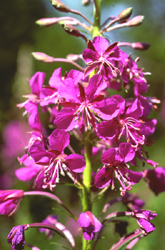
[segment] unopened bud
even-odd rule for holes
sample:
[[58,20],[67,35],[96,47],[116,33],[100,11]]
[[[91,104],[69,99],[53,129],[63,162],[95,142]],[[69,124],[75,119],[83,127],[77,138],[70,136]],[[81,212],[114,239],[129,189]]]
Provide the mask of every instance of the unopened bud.
[[74,19],[70,20],[72,19],[68,20],[62,20],[57,23],[63,26],[64,24],[64,26],[73,25],[78,25],[79,23],[77,19],[72,20]]
[[86,6],[90,4],[91,1],[89,0],[82,0],[82,4]]
[[85,41],[86,42],[87,42],[87,38],[76,28],[73,26],[69,24],[63,24],[62,26],[67,34],[77,37],[80,37],[84,39]]
[[61,12],[65,12],[66,13],[70,12],[70,8],[68,7],[60,1],[58,0],[50,0],[52,4],[55,9]]
[[132,43],[132,47],[133,49],[142,50],[147,50],[150,46],[150,44],[148,43],[134,42],[136,43]]
[[78,59],[82,59],[82,54],[68,54],[66,58],[67,59],[71,61],[77,61]]
[[80,31],[76,28],[73,26],[69,24],[65,24],[67,23],[63,24],[62,25],[62,26],[66,33],[68,33],[68,34],[76,37],[80,37],[81,35]]
[[58,22],[58,18],[52,17],[54,18],[43,18],[36,21],[35,23],[39,25],[44,27],[48,27],[57,23]]
[[131,7],[129,8],[128,8],[122,11],[117,17],[117,18],[119,21],[123,21],[127,19],[131,16],[133,8]]
[[46,53],[38,52],[33,52],[32,54],[35,59],[42,62],[49,63],[53,63],[54,62],[54,58],[45,54]]
[[127,24],[128,27],[134,26],[138,26],[138,25],[142,24],[143,20],[144,20],[144,16],[139,16],[141,15],[137,16],[128,21]]

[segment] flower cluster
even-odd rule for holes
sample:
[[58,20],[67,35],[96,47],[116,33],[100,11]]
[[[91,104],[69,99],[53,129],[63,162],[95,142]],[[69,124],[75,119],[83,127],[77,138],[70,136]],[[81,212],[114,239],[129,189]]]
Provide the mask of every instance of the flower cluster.
[[[102,188],[109,184],[114,188],[115,186],[114,182],[117,178],[121,185],[122,196],[126,190],[131,190],[131,186],[140,181],[142,174],[129,170],[128,162],[136,166],[136,157],[154,166],[158,164],[150,160],[145,157],[144,145],[148,145],[148,138],[155,131],[156,119],[148,118],[153,105],[150,99],[141,95],[146,92],[148,87],[145,75],[137,65],[137,61],[133,59],[120,49],[117,43],[109,45],[108,39],[98,36],[87,44],[88,48],[83,51],[82,56],[87,65],[85,71],[72,70],[62,77],[61,72],[61,68],[56,69],[53,73],[49,81],[49,85],[43,86],[45,75],[43,72],[37,72],[30,80],[30,85],[32,90],[32,94],[27,95],[28,99],[23,103],[17,106],[24,107],[28,116],[29,124],[34,131],[27,147],[28,156],[21,157],[20,162],[29,168],[17,170],[16,174],[18,178],[23,180],[25,171],[30,170],[31,178],[37,176],[35,180],[36,185],[52,190],[59,181],[59,173],[63,175],[66,170],[70,171],[75,178],[75,173],[83,172],[85,166],[84,157],[74,153],[68,156],[64,153],[64,148],[69,145],[69,131],[78,132],[85,141],[84,135],[89,131],[102,143],[109,141],[113,147],[104,152],[101,157],[101,162],[105,165],[96,173],[95,182],[96,187]],[[41,106],[43,111],[47,110],[51,114],[50,121],[56,128],[50,136],[43,136],[42,129],[37,106]],[[109,96],[109,89],[115,88],[119,89],[119,81],[124,87],[130,83],[134,84],[134,98],[125,99],[119,95]],[[93,76],[90,77],[91,72],[94,72]]]
[[[103,29],[98,32],[93,31],[95,26],[85,17],[81,13],[71,9],[58,0],[53,0],[52,4],[56,10],[66,13],[70,12],[81,16],[88,24],[84,24],[74,18],[68,17],[42,19],[37,22],[44,27],[60,23],[66,32],[71,35],[83,38],[87,43],[87,48],[79,55],[69,55],[67,59],[56,59],[40,52],[32,53],[38,60],[51,63],[57,61],[68,62],[76,66],[79,70],[72,69],[62,77],[62,68],[55,69],[47,84],[45,84],[45,72],[36,72],[30,80],[31,93],[25,96],[27,100],[16,107],[24,108],[28,118],[28,122],[31,128],[30,139],[26,146],[24,155],[18,159],[22,167],[15,171],[17,178],[23,181],[31,181],[35,191],[24,192],[20,190],[10,191],[1,191],[0,213],[10,216],[17,210],[19,203],[25,195],[40,195],[48,197],[60,204],[83,230],[83,250],[88,249],[94,249],[106,224],[115,222],[116,231],[122,236],[126,234],[127,222],[120,221],[116,217],[129,216],[136,219],[141,228],[124,237],[114,247],[118,249],[125,244],[150,233],[155,230],[155,226],[150,222],[157,214],[150,211],[141,209],[145,202],[126,192],[131,190],[133,185],[138,184],[143,177],[156,195],[164,190],[164,172],[159,168],[141,171],[137,169],[137,160],[142,162],[143,166],[147,163],[156,168],[157,163],[152,161],[145,150],[145,146],[150,145],[150,136],[154,133],[157,120],[150,118],[151,109],[155,109],[155,105],[158,101],[153,98],[144,96],[148,89],[147,79],[145,77],[148,73],[138,66],[139,57],[135,59],[120,49],[124,43],[117,42],[111,43],[101,35],[115,28],[114,24],[117,23],[116,28],[137,26],[142,23],[143,17],[139,16],[129,19],[133,8],[128,8],[115,17],[107,24],[108,20],[102,25]],[[71,233],[64,225],[57,221],[58,217],[50,214],[43,222],[19,226],[12,230],[8,237],[8,242],[11,243],[13,249],[23,249],[25,244],[24,237],[24,230],[31,227],[37,227],[51,239],[56,231],[66,240],[73,250],[75,249],[75,242]],[[82,204],[83,208],[78,219],[60,199],[52,193],[61,180],[61,175],[67,175],[82,192]],[[115,212],[106,216],[101,223],[92,212],[92,203],[100,197],[109,187],[113,190],[120,190],[121,196],[111,201],[104,206],[100,218],[104,215],[110,205],[118,201],[126,205],[128,212]],[[42,112],[48,112],[51,132],[45,129],[40,118]],[[85,29],[93,32],[93,40],[89,40],[73,25],[80,25]],[[119,93],[122,88],[127,92],[132,87],[134,96],[130,98],[123,98]],[[131,47],[137,49],[147,49],[147,45],[140,43],[132,43]],[[83,68],[74,61],[82,59],[87,66]],[[155,187],[153,183],[157,182],[161,179],[161,188]],[[95,15],[99,14],[97,1],[93,1],[96,9]],[[91,196],[92,191],[98,193],[93,202]],[[118,91],[117,95],[111,95],[111,89]],[[92,248],[91,241],[93,241],[94,247]],[[89,23],[94,28],[88,27]],[[73,137],[75,142],[71,142]]]

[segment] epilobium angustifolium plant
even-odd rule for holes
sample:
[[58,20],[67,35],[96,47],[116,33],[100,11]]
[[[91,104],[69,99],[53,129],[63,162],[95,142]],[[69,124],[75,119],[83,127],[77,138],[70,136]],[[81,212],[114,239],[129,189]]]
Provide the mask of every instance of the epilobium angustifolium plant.
[[[58,0],[51,0],[52,5],[57,11],[62,12],[65,16],[49,18],[44,18],[37,21],[40,26],[50,26],[58,23],[70,35],[83,38],[87,46],[81,55],[70,54],[65,58],[58,58],[39,52],[34,52],[33,56],[38,60],[46,63],[63,62],[72,64],[74,68],[62,76],[62,68],[55,69],[47,85],[44,72],[36,72],[29,81],[31,92],[27,97],[26,102],[16,105],[25,110],[31,130],[31,136],[24,155],[18,159],[22,166],[15,172],[17,178],[23,181],[33,181],[33,190],[28,191],[18,190],[0,190],[0,213],[9,216],[13,215],[19,208],[19,204],[25,197],[30,195],[47,197],[58,203],[71,219],[71,225],[74,220],[82,235],[82,250],[88,250],[97,249],[98,243],[102,240],[106,241],[107,249],[116,250],[125,248],[130,249],[142,238],[157,229],[151,222],[157,214],[149,210],[143,209],[144,202],[135,194],[128,192],[143,178],[156,195],[165,190],[165,184],[164,180],[165,170],[149,159],[144,147],[149,144],[149,138],[154,132],[157,121],[148,117],[159,101],[155,98],[146,97],[148,86],[146,78],[147,72],[138,66],[139,58],[133,59],[132,54],[128,55],[121,49],[126,46],[136,50],[147,50],[150,44],[138,42],[131,43],[122,41],[112,43],[109,37],[110,31],[126,27],[135,27],[143,23],[143,16],[131,17],[133,8],[127,8],[116,16],[109,16],[104,23],[100,23],[101,9],[101,0],[93,0],[93,22],[87,19],[82,13],[70,8]],[[25,231],[35,227],[39,228],[39,234],[44,231],[50,239],[56,233],[65,239],[68,244],[68,249],[78,249],[75,243],[74,235],[61,223],[57,214],[49,215],[43,221],[15,226],[8,235],[7,242],[11,244],[12,250],[23,250],[25,245]],[[79,190],[82,204],[82,209],[77,217],[71,207],[68,207],[63,200],[54,194],[56,186],[60,184],[62,174],[69,177],[73,185]],[[105,192],[109,192],[109,201],[102,205],[100,216],[93,214],[92,207]],[[122,238],[112,245],[110,238],[104,238],[104,229],[110,227],[115,225],[115,229]],[[37,112],[40,106],[43,112],[48,112],[50,118],[51,132],[46,134],[40,119],[41,113]],[[126,211],[115,211],[108,213],[109,207],[120,202],[126,206]],[[130,217],[135,220],[136,230],[127,233],[128,222],[126,217]],[[120,89],[129,92],[129,88],[133,88],[133,97],[125,99],[120,95]],[[145,167],[146,163],[151,165],[151,169],[139,171],[137,167],[137,161]],[[70,12],[84,19],[84,23],[73,17],[69,17]],[[80,66],[77,61],[83,59],[85,67]],[[111,95],[112,89],[118,91],[116,95]],[[82,2],[87,6],[90,0]],[[72,137],[76,143],[72,145],[71,141]],[[110,195],[114,192],[116,193],[116,197]]]

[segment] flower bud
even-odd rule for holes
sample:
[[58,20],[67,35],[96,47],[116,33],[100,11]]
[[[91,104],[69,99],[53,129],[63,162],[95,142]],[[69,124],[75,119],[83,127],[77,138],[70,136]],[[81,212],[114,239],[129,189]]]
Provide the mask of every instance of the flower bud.
[[82,0],[82,4],[86,6],[90,4],[91,1],[89,0]]
[[81,35],[81,34],[79,30],[73,26],[69,24],[65,24],[67,23],[63,24],[62,25],[62,26],[66,33],[73,36],[78,37],[82,36]]
[[67,23],[63,23],[65,24],[62,24],[62,26],[66,33],[73,36],[78,37],[80,37],[84,39],[86,43],[87,41],[87,39],[78,29],[71,25]]
[[7,237],[7,242],[11,244],[13,250],[23,250],[24,248],[25,242],[24,231],[28,229],[27,225],[21,225],[19,226],[13,227],[8,236]]
[[134,26],[138,26],[138,25],[142,24],[143,20],[144,20],[144,16],[139,16],[141,15],[137,16],[128,21],[127,24],[128,27]]
[[23,199],[24,195],[24,194],[23,190],[0,190],[0,214],[1,214],[9,216],[13,215],[17,210],[19,206],[20,201]]
[[78,59],[82,59],[82,54],[68,54],[66,58],[71,61],[77,61]]
[[45,54],[46,53],[38,52],[32,52],[32,54],[36,60],[47,63],[53,63],[54,62],[54,58]]
[[61,12],[65,12],[66,13],[70,12],[70,8],[68,7],[60,1],[58,0],[50,0],[52,3],[53,7],[57,10]]
[[117,17],[117,18],[119,21],[123,21],[127,19],[131,16],[133,8],[131,7],[129,8],[128,8],[122,11]]
[[133,49],[142,50],[147,50],[150,46],[150,44],[148,43],[134,42],[136,43],[132,43],[132,47]]
[[70,25],[78,25],[79,24],[78,20],[74,19],[75,20],[71,19],[73,20],[69,19],[71,20],[62,20],[57,23],[61,25],[67,25],[65,26]]
[[55,24],[59,21],[59,19],[55,17],[51,18],[44,18],[40,19],[35,22],[37,24],[44,27],[48,27]]
[[[43,220],[42,223],[50,224],[51,225],[55,225],[57,223],[58,217],[59,216],[54,215],[50,215],[46,217],[47,218]],[[55,232],[49,229],[43,228],[41,228],[39,229],[41,233],[45,232],[46,236],[50,239],[53,237],[54,233]]]

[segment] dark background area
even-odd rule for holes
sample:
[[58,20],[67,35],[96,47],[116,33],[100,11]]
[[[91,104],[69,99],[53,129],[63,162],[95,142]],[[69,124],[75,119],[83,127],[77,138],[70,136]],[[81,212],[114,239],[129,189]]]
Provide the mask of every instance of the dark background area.
[[[16,109],[16,104],[26,100],[20,96],[30,93],[28,81],[36,71],[41,71],[46,72],[46,84],[55,69],[61,66],[63,74],[67,71],[74,67],[67,64],[61,63],[47,64],[35,61],[31,55],[32,52],[37,51],[43,52],[54,57],[65,57],[70,53],[80,54],[86,48],[86,44],[81,38],[77,38],[67,35],[59,25],[46,28],[42,28],[34,24],[36,20],[44,17],[63,16],[66,14],[57,12],[51,5],[48,0],[11,0],[1,1],[0,16],[0,80],[1,84],[0,99],[0,143],[1,147],[0,174],[0,189],[8,189],[12,188],[28,190],[28,184],[17,181],[14,172],[19,166],[17,162],[17,156],[23,155],[23,146],[25,146],[24,133],[28,130],[28,126],[26,122],[26,117],[22,117],[23,110]],[[164,75],[165,67],[165,5],[164,0],[142,0],[108,1],[103,0],[102,18],[102,22],[110,15],[118,15],[124,8],[133,7],[133,12],[132,17],[136,15],[145,15],[144,23],[140,26],[132,28],[119,29],[105,35],[112,41],[141,42],[146,42],[151,44],[150,49],[144,52],[127,49],[128,53],[132,52],[133,58],[140,57],[139,66],[144,68],[144,71],[151,72],[152,76],[147,76],[147,80],[150,85],[148,96],[154,96],[161,100],[162,104],[158,105],[158,111],[151,114],[152,117],[156,117],[158,121],[153,139],[153,144],[148,150],[151,159],[157,162],[162,166],[165,166],[165,92],[165,79]],[[58,214],[60,218],[59,221],[67,225],[73,233],[78,231],[73,225],[73,220],[67,221],[64,213],[57,204],[37,197],[28,197],[23,200],[17,213],[11,219],[0,215],[0,249],[11,249],[10,245],[6,243],[6,237],[13,226],[20,224],[36,222],[40,222],[49,214]],[[163,193],[156,197],[148,188],[142,180],[141,183],[133,188],[132,192],[137,192],[140,198],[145,200],[145,208],[157,212],[158,216],[153,221],[157,228],[157,230],[140,241],[133,249],[149,250],[164,249],[165,217],[164,218],[165,194]],[[46,236],[40,234],[37,229],[32,229],[26,232],[26,242],[37,246],[43,250],[50,249],[64,249],[52,243],[55,242],[65,245],[57,235],[50,241],[46,239]],[[81,208],[77,191],[74,187],[59,186],[55,189],[55,193],[70,207],[78,213],[75,207]],[[82,6],[81,1],[77,0],[72,1],[64,0],[65,4],[80,11],[92,21],[92,3],[87,7]],[[110,226],[105,232],[105,238],[99,242],[101,248],[108,249],[119,237],[113,232],[114,228]],[[104,202],[110,200],[110,194],[117,195],[108,191],[105,196],[105,200],[100,200],[98,205],[93,207],[96,216],[102,208]],[[130,220],[130,225],[127,232],[136,229],[137,225]],[[115,205],[114,208],[122,210],[122,206],[119,207]],[[77,243],[80,250],[79,241],[79,236],[77,236]],[[8,147],[11,139],[13,147]],[[10,128],[9,124],[14,124],[15,127]],[[25,249],[29,249],[26,245]],[[124,96],[129,96],[129,93]]]

